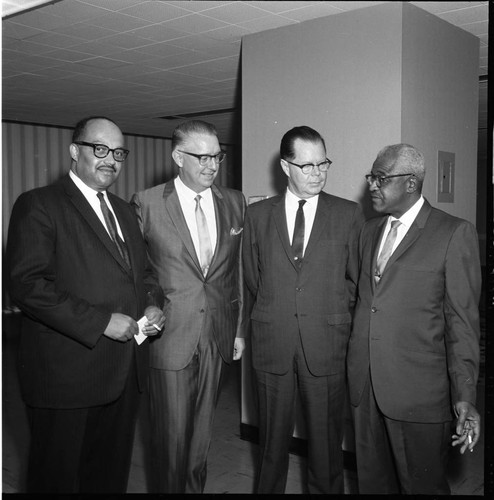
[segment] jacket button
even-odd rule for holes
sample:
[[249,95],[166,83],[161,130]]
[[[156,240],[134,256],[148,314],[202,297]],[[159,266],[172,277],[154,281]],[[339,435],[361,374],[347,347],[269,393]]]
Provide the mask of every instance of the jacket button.
[[371,310],[372,314],[373,313],[377,312],[377,308],[376,307],[372,307]]

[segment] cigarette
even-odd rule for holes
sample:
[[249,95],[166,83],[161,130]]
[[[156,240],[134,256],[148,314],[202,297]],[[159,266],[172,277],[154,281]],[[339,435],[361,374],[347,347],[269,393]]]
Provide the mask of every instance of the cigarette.
[[472,442],[472,438],[470,434],[468,436],[468,443],[471,444]]
[[161,329],[157,324],[153,324],[152,326],[159,331],[161,331]]

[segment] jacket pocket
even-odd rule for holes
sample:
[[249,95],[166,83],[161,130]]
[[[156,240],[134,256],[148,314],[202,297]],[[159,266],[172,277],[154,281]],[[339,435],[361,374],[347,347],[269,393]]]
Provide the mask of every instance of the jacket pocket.
[[348,313],[341,313],[329,314],[327,317],[327,323],[330,325],[339,325],[344,324],[351,323],[352,319],[352,318],[351,314],[347,312]]

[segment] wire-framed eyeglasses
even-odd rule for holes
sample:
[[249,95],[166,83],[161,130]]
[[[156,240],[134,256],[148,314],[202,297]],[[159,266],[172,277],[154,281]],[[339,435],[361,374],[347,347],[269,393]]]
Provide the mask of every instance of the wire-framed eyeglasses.
[[112,152],[114,160],[120,162],[124,161],[127,157],[129,153],[129,150],[121,148],[110,149],[109,147],[103,144],[85,142],[83,141],[78,141],[74,144],[85,146],[92,147],[95,157],[100,158],[105,158],[111,152]]
[[312,172],[314,168],[316,168],[317,167],[319,171],[324,172],[328,171],[329,168],[332,163],[332,161],[327,158],[324,161],[317,164],[308,163],[306,164],[298,164],[293,162],[286,159],[284,159],[284,161],[301,169],[304,174],[308,174]]
[[364,176],[369,186],[373,184],[375,182],[377,187],[379,188],[383,185],[387,184],[391,178],[399,177],[404,176],[411,175],[415,175],[412,173],[405,173],[401,174],[397,174],[385,176],[381,176],[372,174],[368,174]]
[[226,156],[226,152],[221,151],[215,155],[201,154],[197,154],[184,151],[180,150],[176,150],[182,153],[197,158],[200,165],[205,167],[211,159],[217,164],[223,162]]

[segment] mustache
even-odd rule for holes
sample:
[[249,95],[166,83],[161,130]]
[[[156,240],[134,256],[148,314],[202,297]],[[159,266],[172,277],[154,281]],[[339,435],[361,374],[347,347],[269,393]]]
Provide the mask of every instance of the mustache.
[[105,164],[98,166],[97,169],[103,168],[107,168],[111,169],[115,172],[116,172],[116,168],[115,165],[111,164],[109,164],[105,163]]

